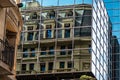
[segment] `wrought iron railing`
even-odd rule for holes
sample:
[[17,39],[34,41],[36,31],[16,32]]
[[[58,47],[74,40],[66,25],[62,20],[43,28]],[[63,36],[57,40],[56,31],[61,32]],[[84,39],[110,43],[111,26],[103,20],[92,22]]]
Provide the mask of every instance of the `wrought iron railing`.
[[10,46],[8,42],[9,41],[4,41],[0,39],[0,60],[12,68],[14,63],[14,47]]

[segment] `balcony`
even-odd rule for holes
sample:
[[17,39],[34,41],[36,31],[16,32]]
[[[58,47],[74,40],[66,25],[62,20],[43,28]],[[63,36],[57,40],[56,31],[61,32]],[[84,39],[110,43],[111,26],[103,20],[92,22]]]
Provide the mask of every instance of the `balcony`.
[[14,64],[14,47],[9,45],[10,44],[6,41],[4,41],[0,39],[0,64],[1,62],[0,66],[0,70],[3,70],[3,73],[0,73],[1,74],[11,74],[11,71]]

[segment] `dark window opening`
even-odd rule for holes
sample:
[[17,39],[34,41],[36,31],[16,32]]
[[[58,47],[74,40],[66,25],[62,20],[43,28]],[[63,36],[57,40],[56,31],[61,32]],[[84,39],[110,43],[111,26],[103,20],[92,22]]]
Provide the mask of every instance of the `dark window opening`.
[[68,45],[68,50],[69,48],[68,53],[70,56],[72,53],[72,49],[71,51],[72,47],[72,43],[71,45]]
[[37,23],[37,27],[36,30],[38,30],[40,25],[41,24]]
[[65,62],[60,62],[60,68],[64,68],[65,64]]
[[30,57],[35,57],[35,48],[31,48],[30,52],[31,50]]
[[55,18],[55,11],[52,11],[48,14],[50,18],[51,19]]
[[40,71],[45,71],[45,63],[41,63],[40,66]]
[[52,38],[52,29],[51,31],[52,25],[46,25],[46,30],[47,28],[46,33],[46,38]]
[[23,58],[28,57],[28,53],[27,48],[23,48]]
[[74,28],[74,36],[76,37],[80,37],[80,28]]
[[58,30],[58,38],[62,38],[62,30]]
[[76,17],[75,20],[75,28],[77,26],[78,27],[82,25],[82,17]]
[[46,38],[51,38],[52,37],[51,32],[52,34],[52,30],[46,30]]
[[35,38],[37,41],[38,39],[39,33],[37,32],[36,31]]
[[62,26],[59,22],[57,25],[57,28],[61,28]]
[[73,12],[69,10],[66,14],[66,18],[67,17],[73,16]]
[[33,34],[34,33],[30,32],[28,34],[27,40],[33,40]]
[[32,19],[37,19],[37,13],[35,11],[32,16]]
[[34,70],[34,64],[32,62],[29,66],[29,70]]
[[25,71],[26,71],[26,64],[22,64],[22,70]]
[[65,47],[66,46],[61,46],[61,50],[60,55],[65,55],[66,54]]
[[50,62],[48,68],[48,70],[53,70],[53,62]]
[[89,27],[85,28],[81,28],[80,31],[80,36],[91,36],[91,28]]
[[44,31],[45,30],[41,30],[40,33],[40,39],[43,39]]
[[68,68],[72,68],[72,62],[68,62],[67,65]]
[[47,54],[53,55],[54,53],[54,47],[52,46],[50,47],[49,48],[49,53]]
[[70,29],[65,29],[65,38],[69,38],[70,36]]
[[92,16],[92,11],[90,10],[85,10],[83,15],[84,15],[82,19],[82,26],[91,26],[92,25],[91,22],[92,24],[92,19],[91,14]]
[[85,16],[82,18],[82,22],[81,26],[91,26],[92,24],[91,25],[92,21],[92,17],[90,16]]
[[88,50],[90,54],[91,52],[91,45],[89,45],[89,49]]
[[41,50],[41,55],[46,55],[46,50],[47,48],[46,47],[42,47]]

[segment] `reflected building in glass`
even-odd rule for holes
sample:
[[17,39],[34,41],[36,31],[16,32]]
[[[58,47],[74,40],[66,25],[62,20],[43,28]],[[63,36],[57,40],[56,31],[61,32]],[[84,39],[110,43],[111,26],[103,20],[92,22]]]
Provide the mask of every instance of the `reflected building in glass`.
[[110,73],[112,78],[111,80],[120,80],[120,1],[118,0],[104,0],[105,4],[106,7],[111,21],[112,23],[112,36],[114,36],[110,39],[112,39],[112,54],[110,59],[111,59]]
[[98,80],[105,80],[109,79],[108,68],[109,63],[108,58],[110,53],[110,33],[111,27],[108,15],[105,8],[104,4],[101,0],[95,1],[97,0],[88,0],[75,0],[48,0],[37,1],[33,0],[23,1],[24,6],[21,9],[22,14],[24,22],[23,29],[21,33],[21,40],[18,51],[17,60],[17,76],[16,76],[18,80],[61,80],[72,79],[76,80],[80,78],[80,76],[85,75],[91,76],[97,79]]

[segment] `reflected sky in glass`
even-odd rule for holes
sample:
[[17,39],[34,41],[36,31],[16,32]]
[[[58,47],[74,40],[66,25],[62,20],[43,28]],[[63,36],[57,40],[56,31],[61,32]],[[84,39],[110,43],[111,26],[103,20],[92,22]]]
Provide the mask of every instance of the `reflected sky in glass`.
[[[92,4],[92,0],[42,0],[40,1],[40,0],[38,0],[39,2],[42,3],[42,6],[47,7],[47,6],[64,6],[64,5],[73,5],[73,4]],[[42,2],[41,2],[42,1]]]
[[81,4],[92,4],[92,0],[22,0],[23,5],[25,8],[25,3],[27,2],[31,2],[35,1],[39,2],[40,5],[44,7],[55,6],[63,6],[68,5]]
[[120,38],[120,4],[120,0],[104,0],[105,4],[106,7],[111,21],[112,23],[112,32],[113,30],[112,35],[117,37],[118,40],[119,42],[120,45],[120,39],[119,40],[118,38]]

